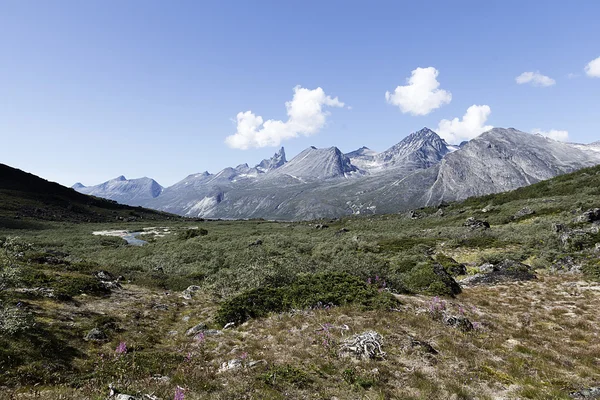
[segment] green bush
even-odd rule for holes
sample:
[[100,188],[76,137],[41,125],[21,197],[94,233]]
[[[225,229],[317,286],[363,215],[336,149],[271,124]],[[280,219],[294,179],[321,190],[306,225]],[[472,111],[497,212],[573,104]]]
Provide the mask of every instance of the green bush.
[[404,277],[404,283],[409,290],[416,293],[423,293],[433,295],[454,296],[462,291],[460,286],[444,268],[441,264],[437,264],[432,262],[425,262],[417,265],[408,273]]
[[97,295],[101,295],[110,293],[110,290],[106,289],[96,278],[89,276],[59,276],[51,286],[54,289],[56,297],[62,300],[66,300],[80,294]]
[[279,384],[290,384],[299,387],[303,387],[310,383],[311,380],[307,373],[300,369],[290,365],[278,366],[276,365],[269,368],[270,369],[258,378],[270,386],[275,386]]
[[305,308],[332,305],[336,306],[350,304],[356,304],[369,309],[390,308],[398,303],[389,292],[379,290],[376,285],[371,285],[357,277],[343,273],[322,273],[318,274],[299,276],[293,283],[278,287],[262,287],[244,292],[223,303],[220,308],[217,315],[217,322],[223,325],[229,322],[242,323],[251,318],[261,318],[272,312],[281,312],[295,308]]
[[204,236],[208,234],[208,230],[201,228],[199,229],[188,229],[179,234],[179,239],[182,240],[186,240],[200,236]]

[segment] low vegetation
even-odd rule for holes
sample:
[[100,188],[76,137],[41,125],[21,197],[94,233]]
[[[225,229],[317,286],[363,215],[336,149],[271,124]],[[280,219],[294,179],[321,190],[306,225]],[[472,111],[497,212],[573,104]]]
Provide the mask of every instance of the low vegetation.
[[[106,398],[110,386],[123,393],[172,399],[177,390],[186,399],[277,398],[422,398],[483,399],[503,398],[560,399],[599,382],[600,349],[594,327],[600,323],[596,310],[600,305],[599,229],[590,210],[600,207],[598,166],[515,191],[417,211],[406,215],[351,216],[333,220],[287,223],[264,221],[192,221],[159,214],[137,214],[144,218],[127,219],[121,214],[138,211],[101,209],[100,218],[86,222],[78,217],[62,220],[22,213],[15,218],[18,196],[0,206],[0,339],[0,393],[8,398]],[[382,356],[361,359],[342,350],[347,339],[371,330],[381,336]],[[145,246],[130,246],[120,238],[91,235],[95,231],[118,229],[136,231],[159,225],[169,227],[170,234],[149,236]],[[535,274],[536,279],[517,279],[521,275]]]

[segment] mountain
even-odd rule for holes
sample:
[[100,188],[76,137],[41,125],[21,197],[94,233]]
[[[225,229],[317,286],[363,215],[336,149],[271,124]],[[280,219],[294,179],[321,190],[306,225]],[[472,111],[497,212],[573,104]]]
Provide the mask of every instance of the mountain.
[[157,211],[123,205],[112,201],[86,195],[56,183],[48,181],[34,175],[0,163],[0,227],[17,228],[29,228],[34,229],[38,226],[31,221],[47,220],[52,221],[85,222],[109,222],[119,218],[123,220],[135,220],[139,219],[152,220],[164,220],[178,217]]
[[310,146],[287,163],[271,173],[269,177],[274,178],[285,176],[291,177],[301,182],[320,180],[325,180],[339,178],[345,178],[362,172],[356,166],[352,165],[351,160],[336,147],[332,147],[324,149],[318,149]]
[[86,187],[80,184],[73,185],[72,188],[81,193],[104,198],[116,201],[122,204],[137,206],[143,204],[149,200],[157,197],[162,193],[163,187],[154,180],[146,177],[137,179],[128,180],[123,175],[116,178],[95,186]]
[[259,218],[285,220],[328,218],[351,214],[393,213],[423,206],[464,199],[468,197],[508,191],[562,174],[600,163],[600,152],[595,150],[596,145],[581,145],[564,143],[512,129],[495,128],[468,142],[455,146],[448,144],[429,128],[412,133],[384,152],[378,153],[366,147],[344,154],[336,147],[319,149],[310,146],[287,163],[283,148],[270,159],[264,160],[253,168],[245,164],[223,170],[216,174],[203,173],[191,175],[141,204],[147,207],[187,216],[230,219]]
[[506,191],[525,186],[563,174],[600,163],[600,154],[590,151],[586,151],[570,144],[557,141],[538,135],[531,135],[512,128],[507,129],[495,128],[474,139],[457,151],[445,157],[440,164],[436,180],[430,191],[426,204],[434,204],[440,201],[461,200],[469,197]]
[[265,173],[278,168],[282,166],[287,162],[284,147],[281,147],[279,151],[275,155],[269,159],[265,159],[258,164],[254,167],[260,172]]

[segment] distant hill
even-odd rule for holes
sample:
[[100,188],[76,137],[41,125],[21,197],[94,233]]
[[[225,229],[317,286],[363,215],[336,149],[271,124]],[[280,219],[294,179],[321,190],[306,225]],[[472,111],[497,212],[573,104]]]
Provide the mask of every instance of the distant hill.
[[178,217],[162,212],[136,207],[122,205],[112,201],[85,195],[56,183],[45,180],[37,176],[0,163],[0,227],[18,227],[22,225],[26,225],[28,221],[35,220],[78,222],[106,222],[118,219],[127,221],[146,220],[164,220]]

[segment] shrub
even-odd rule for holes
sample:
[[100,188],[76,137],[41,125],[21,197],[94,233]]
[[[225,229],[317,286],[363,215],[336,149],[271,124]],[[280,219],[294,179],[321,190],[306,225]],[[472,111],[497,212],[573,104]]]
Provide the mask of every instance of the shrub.
[[0,335],[5,335],[10,336],[27,330],[33,327],[34,323],[33,316],[29,313],[19,307],[11,307],[1,306],[0,311]]
[[70,299],[74,296],[81,294],[101,295],[110,293],[110,291],[100,282],[95,278],[87,276],[61,276],[51,285],[55,292],[56,297],[62,300]]
[[265,373],[260,376],[260,379],[267,384],[273,386],[277,385],[278,383],[285,384],[291,384],[300,387],[307,385],[311,381],[309,376],[302,370],[291,365],[285,365],[283,366],[273,366]]
[[208,234],[208,230],[201,228],[199,229],[188,229],[184,231],[179,234],[179,239],[182,240],[187,240],[196,237],[200,236],[204,236]]
[[396,305],[397,301],[389,292],[377,290],[376,285],[369,285],[358,277],[343,273],[321,273],[317,274],[300,276],[290,284],[278,287],[262,287],[244,292],[223,303],[220,308],[217,315],[217,322],[223,325],[229,322],[242,323],[251,318],[258,318],[266,316],[271,312],[281,312],[295,308],[308,308],[323,305],[337,305],[356,304],[368,309],[389,308]]
[[438,295],[453,296],[461,292],[460,286],[448,273],[440,264],[436,264],[432,262],[425,262],[417,265],[408,273],[404,277],[404,282],[407,288],[416,293],[423,293],[431,295]]

